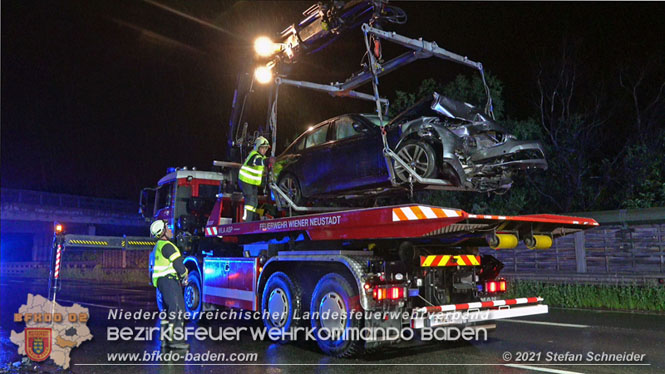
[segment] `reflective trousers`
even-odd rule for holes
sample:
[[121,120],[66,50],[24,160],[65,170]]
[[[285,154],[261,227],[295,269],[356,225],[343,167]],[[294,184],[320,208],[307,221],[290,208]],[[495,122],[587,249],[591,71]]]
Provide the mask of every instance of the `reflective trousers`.
[[[167,313],[167,320],[162,320],[162,331],[167,328],[184,328],[184,321],[182,317],[186,310],[182,287],[181,286],[179,281],[172,277],[166,276],[158,279],[157,282],[157,287],[162,295],[162,300],[164,309]],[[165,334],[170,337],[172,334]],[[168,327],[165,326],[168,322]]]
[[243,193],[244,199],[244,206],[243,219],[245,222],[249,222],[258,220],[258,216],[256,213],[258,202],[258,192],[259,186],[249,184],[239,181],[240,186]]

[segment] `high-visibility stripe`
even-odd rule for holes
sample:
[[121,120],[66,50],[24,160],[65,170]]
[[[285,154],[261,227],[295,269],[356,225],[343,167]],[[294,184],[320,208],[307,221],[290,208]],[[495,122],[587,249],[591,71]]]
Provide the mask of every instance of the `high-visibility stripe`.
[[153,270],[153,279],[154,279],[165,276],[171,274],[176,274],[176,273],[175,269],[171,268],[160,272],[154,272]]
[[414,212],[412,211],[410,207],[404,207],[399,209],[401,209],[401,210],[407,218],[409,220],[417,220],[418,218]]
[[262,178],[261,176],[256,176],[245,172],[245,170],[240,170],[239,173],[242,176],[246,178],[254,181],[258,181],[260,182]]
[[472,264],[470,265],[476,266],[480,265],[480,260],[479,256],[467,256],[469,261]]
[[[408,219],[401,210],[402,209],[393,209],[393,221],[403,221],[408,220]],[[398,219],[395,219],[396,218]]]
[[437,217],[436,213],[432,210],[432,208],[424,206],[419,206],[420,209],[425,216],[426,218],[431,219],[437,218]]
[[180,257],[180,253],[178,252],[177,252],[173,254],[167,259],[172,262],[179,257]]
[[424,206],[409,206],[405,207],[393,208],[392,213],[392,218],[394,222],[399,221],[417,220],[428,219],[444,218],[457,217],[462,216],[460,212],[456,210]]
[[411,208],[412,212],[415,214],[418,219],[427,219],[427,218],[420,208],[416,206],[415,206]]
[[421,267],[434,267],[457,266],[479,266],[481,263],[480,256],[472,255],[430,255],[428,256],[420,256]]
[[436,263],[433,263],[432,266],[446,266],[449,261],[451,257],[450,255],[443,255],[441,256],[437,256],[439,261],[436,261]]
[[436,218],[447,218],[446,213],[442,210],[444,209],[432,209],[433,212],[436,216]]
[[442,209],[444,213],[447,217],[456,217],[460,216],[459,212],[455,210],[446,209]]
[[256,208],[253,206],[249,205],[245,204],[247,205],[244,205],[244,208],[249,211],[254,212],[256,212]]
[[437,256],[427,256],[423,262],[423,258],[421,255],[421,266],[424,267],[429,267],[432,262],[435,258]]
[[72,244],[77,244],[96,245],[101,245],[108,246],[108,242],[106,241],[83,240],[82,240],[74,239],[69,241],[71,245]]
[[155,244],[155,242],[143,241],[128,241],[128,244],[133,245],[149,245],[151,246]]
[[459,310],[463,310],[481,308],[488,308],[509,305],[517,305],[538,303],[544,300],[540,297],[530,297],[528,298],[524,298],[479,302],[456,304],[451,304],[436,306],[422,307],[413,311],[416,313],[426,313],[447,312]]
[[249,166],[247,166],[241,170],[255,175],[262,176],[263,172],[263,170],[258,170],[253,168]]

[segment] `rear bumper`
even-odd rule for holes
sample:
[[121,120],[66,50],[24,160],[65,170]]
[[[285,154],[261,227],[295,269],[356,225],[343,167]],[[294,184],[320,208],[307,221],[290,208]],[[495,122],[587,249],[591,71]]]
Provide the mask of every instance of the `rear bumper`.
[[456,304],[434,307],[422,308],[416,311],[410,323],[412,328],[417,329],[445,326],[464,325],[472,323],[492,321],[495,320],[548,313],[548,305],[536,304],[544,299],[539,298],[529,298],[464,304]]

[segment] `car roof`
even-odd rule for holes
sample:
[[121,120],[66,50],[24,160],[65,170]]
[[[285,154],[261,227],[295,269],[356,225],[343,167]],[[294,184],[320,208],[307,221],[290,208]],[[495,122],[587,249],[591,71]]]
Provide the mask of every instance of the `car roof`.
[[[358,117],[366,119],[369,123],[374,125],[379,126],[380,121],[378,115],[371,113],[346,113],[337,116],[326,119],[310,127],[306,130],[297,136],[296,139],[289,144],[282,153],[286,152],[288,150],[295,144],[302,139],[305,135],[326,124],[341,117],[347,117],[358,118]],[[391,120],[386,116],[384,116],[383,119],[384,124],[386,124]]]

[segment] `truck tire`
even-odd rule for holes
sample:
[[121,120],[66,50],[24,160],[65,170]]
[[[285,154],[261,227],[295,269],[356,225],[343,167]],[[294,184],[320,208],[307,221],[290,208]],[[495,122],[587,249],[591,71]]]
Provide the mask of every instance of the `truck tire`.
[[[356,287],[351,285],[343,276],[335,273],[329,273],[321,278],[314,289],[310,305],[311,325],[319,347],[324,353],[338,357],[352,357],[362,352],[364,342],[360,339],[350,339],[339,333],[351,328],[358,329],[362,328],[363,319],[349,316],[361,312],[362,308],[359,303],[358,291]],[[343,318],[333,318],[336,313]],[[333,335],[334,330],[338,336]],[[324,318],[327,314],[330,318]]]
[[[282,331],[289,331],[290,329],[298,326],[302,315],[302,290],[297,281],[291,278],[283,272],[275,272],[268,278],[262,294],[261,303],[261,309],[264,326],[268,329],[279,329]],[[278,339],[279,342],[287,342]],[[276,318],[275,313],[279,315]]]
[[184,294],[185,307],[186,311],[190,313],[190,319],[193,321],[198,321],[201,317],[202,308],[203,304],[202,299],[202,286],[200,274],[196,271],[191,271],[188,275],[188,283],[183,290]]

